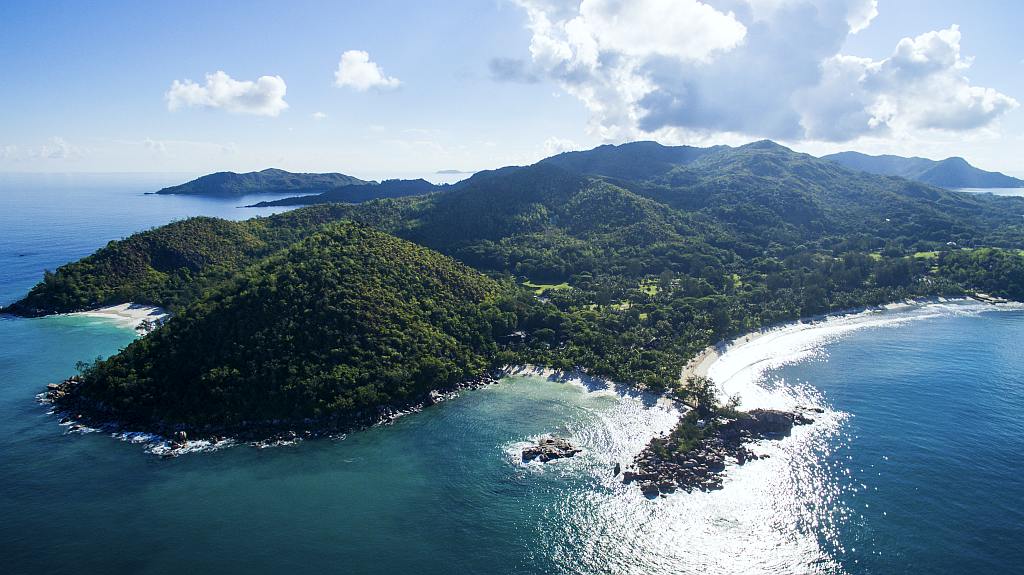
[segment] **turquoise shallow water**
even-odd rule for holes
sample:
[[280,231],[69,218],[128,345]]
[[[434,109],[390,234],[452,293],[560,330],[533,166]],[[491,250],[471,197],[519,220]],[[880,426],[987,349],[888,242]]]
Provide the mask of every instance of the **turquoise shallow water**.
[[[1024,360],[1018,350],[1024,334],[1024,311],[997,311],[975,304],[952,303],[905,308],[786,328],[728,351],[712,372],[727,393],[741,393],[746,406],[817,403],[830,408],[815,425],[799,428],[790,439],[754,446],[772,457],[728,472],[725,490],[649,500],[610,477],[613,463],[628,460],[650,436],[670,428],[676,413],[653,398],[534,378],[514,377],[380,427],[340,438],[267,449],[240,446],[172,459],[157,458],[140,446],[99,434],[67,434],[34,398],[42,388],[72,372],[75,361],[113,353],[136,336],[106,320],[71,316],[27,320],[0,316],[0,554],[3,573],[306,573],[907,573],[1020,572],[1024,559],[1024,492],[1019,455],[1024,447]],[[110,190],[42,187],[0,197],[0,270],[0,293],[8,302],[29,286],[43,269],[84,254],[114,237],[190,213],[238,214],[233,202],[182,201],[173,211],[159,198],[138,195],[140,185],[112,182]],[[586,449],[578,458],[549,465],[522,466],[515,459],[524,441],[546,432],[567,434]],[[33,211],[31,199],[43,197],[52,211]],[[108,200],[123,207],[109,211],[98,208]]]

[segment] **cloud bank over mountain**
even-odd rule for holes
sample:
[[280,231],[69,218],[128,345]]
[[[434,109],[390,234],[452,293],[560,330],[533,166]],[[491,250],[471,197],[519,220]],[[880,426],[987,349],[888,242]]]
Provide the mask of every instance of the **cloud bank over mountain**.
[[491,71],[503,80],[541,76],[554,80],[563,90],[579,99],[591,114],[591,129],[604,140],[615,141],[649,137],[668,140],[727,133],[787,140],[849,141],[864,136],[902,135],[929,130],[957,132],[982,128],[1019,105],[1016,100],[991,88],[972,85],[966,75],[972,59],[961,55],[961,34],[957,25],[900,40],[888,58],[874,60],[840,52],[847,38],[869,26],[879,11],[876,0],[584,0],[580,1],[516,0],[526,13],[531,34],[530,60],[519,67],[505,61]]

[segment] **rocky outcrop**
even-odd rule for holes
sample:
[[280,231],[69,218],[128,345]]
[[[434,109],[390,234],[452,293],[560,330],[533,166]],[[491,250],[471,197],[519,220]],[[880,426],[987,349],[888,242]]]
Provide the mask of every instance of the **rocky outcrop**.
[[522,458],[523,462],[529,462],[534,460],[538,460],[545,463],[557,459],[572,457],[582,451],[564,438],[547,436],[538,440],[536,445],[525,448],[522,453]]
[[774,436],[787,436],[791,431],[793,426],[810,423],[814,421],[799,411],[789,412],[767,409],[754,409],[740,417],[720,426],[720,432],[724,435],[750,436],[756,438]]
[[821,412],[820,408],[804,408],[793,412],[763,409],[757,409],[744,413],[734,419],[705,423],[711,429],[688,450],[680,451],[673,448],[669,438],[656,438],[635,458],[633,468],[622,475],[625,483],[636,483],[647,497],[654,497],[681,489],[686,491],[701,490],[705,491],[721,489],[723,484],[722,475],[728,463],[734,462],[740,465],[768,456],[760,456],[746,447],[745,443],[758,439],[777,439],[789,435],[795,425],[802,425],[814,422],[806,413]]

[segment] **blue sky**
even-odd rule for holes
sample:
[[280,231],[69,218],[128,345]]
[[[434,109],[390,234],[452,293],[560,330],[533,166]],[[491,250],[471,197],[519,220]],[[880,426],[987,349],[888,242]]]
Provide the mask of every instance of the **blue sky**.
[[766,136],[812,154],[846,149],[936,157],[960,155],[983,167],[1021,174],[1024,134],[1024,42],[1015,27],[1024,20],[1024,6],[1008,1],[951,2],[903,0],[636,0],[479,0],[471,2],[3,2],[0,14],[0,171],[244,171],[274,166],[297,171],[338,171],[375,178],[452,169],[474,170],[534,161],[553,152],[638,139],[655,139],[670,144],[736,144]]

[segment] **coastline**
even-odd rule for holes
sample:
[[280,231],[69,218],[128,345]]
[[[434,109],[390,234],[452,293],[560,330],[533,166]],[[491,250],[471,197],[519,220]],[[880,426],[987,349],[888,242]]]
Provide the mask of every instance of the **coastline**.
[[888,311],[939,303],[962,303],[975,301],[995,305],[1008,302],[990,302],[970,296],[948,298],[940,297],[915,298],[881,305],[850,308],[813,316],[808,316],[762,328],[731,338],[723,339],[704,349],[688,361],[680,375],[680,381],[684,382],[691,377],[708,377],[712,367],[719,361],[724,353],[741,345],[752,343],[772,333],[797,325],[813,325],[833,320],[867,313]]
[[679,374],[683,382],[697,376],[708,377],[720,402],[736,401],[733,417],[717,421],[715,431],[693,444],[691,438],[706,426],[689,406],[680,406],[681,415],[670,437],[655,437],[633,461],[625,478],[626,483],[636,482],[648,498],[677,491],[714,490],[723,488],[722,476],[733,466],[769,456],[759,449],[757,454],[751,449],[763,439],[784,439],[798,426],[833,430],[846,415],[829,407],[821,394],[808,386],[779,386],[763,383],[763,376],[767,371],[820,354],[823,344],[857,330],[898,325],[947,313],[980,313],[985,311],[1022,309],[1020,304],[1005,305],[976,298],[935,298],[910,299],[885,305],[861,307],[790,321],[723,340],[707,347],[690,360]]
[[466,389],[477,389],[498,382],[505,372],[494,370],[466,380],[446,390],[431,390],[420,400],[393,406],[381,406],[376,409],[343,416],[336,414],[316,419],[252,421],[233,426],[189,426],[178,424],[161,424],[144,431],[141,426],[108,417],[96,404],[71,399],[72,388],[80,383],[79,376],[73,376],[60,383],[52,383],[35,397],[39,403],[50,407],[48,414],[56,418],[59,425],[68,428],[68,433],[84,434],[103,431],[115,439],[146,446],[145,451],[163,457],[175,457],[183,454],[211,451],[236,445],[248,445],[258,448],[290,445],[305,439],[328,438],[344,438],[348,433],[391,423],[403,416],[421,411],[427,407],[455,397]]
[[[141,431],[137,427],[99,417],[74,416],[89,409],[55,405],[51,412],[73,431],[83,432],[104,431],[121,440],[148,444],[147,451],[161,456],[171,456],[241,444],[263,447],[290,444],[305,438],[338,437],[350,432],[392,422],[400,417],[457,396],[464,390],[480,388],[499,381],[506,376],[526,376],[543,378],[555,382],[575,384],[589,391],[631,392],[644,393],[635,388],[596,376],[592,376],[578,369],[568,371],[532,364],[506,365],[447,389],[431,391],[420,401],[400,406],[382,407],[374,413],[362,413],[346,421],[330,417],[320,420],[256,422],[235,429],[188,429],[188,433],[198,432],[201,436],[178,442],[174,437],[179,427],[172,426],[150,431]],[[721,341],[706,348],[689,361],[682,371],[681,377],[708,376],[726,353],[795,326],[808,326],[868,312],[874,313],[933,303],[950,303],[975,301],[970,298],[924,298],[885,305],[854,309],[787,322]],[[144,321],[163,320],[169,315],[158,307],[127,303],[120,305],[69,314],[114,319],[138,329]],[[683,416],[688,408],[670,394],[659,394],[656,401],[672,402]],[[61,404],[52,387],[38,396],[42,403]],[[721,393],[721,382],[715,381],[716,386]]]
[[100,318],[112,320],[125,327],[129,327],[138,331],[148,332],[154,327],[159,325],[168,319],[170,315],[165,309],[155,306],[127,302],[120,304],[84,311],[67,313],[60,315]]
[[[531,364],[517,364],[504,366],[444,390],[432,390],[420,401],[400,406],[382,407],[374,413],[363,413],[346,422],[334,416],[319,420],[251,422],[243,427],[195,429],[180,426],[144,431],[137,426],[97,416],[85,406],[62,405],[62,399],[75,381],[72,377],[60,384],[50,384],[47,390],[37,395],[38,402],[51,407],[49,414],[57,418],[60,425],[68,428],[69,433],[103,432],[118,440],[145,445],[145,451],[163,457],[175,457],[189,453],[212,451],[238,445],[247,445],[258,448],[290,445],[306,439],[329,438],[343,438],[349,433],[391,423],[406,415],[420,412],[425,408],[456,397],[464,391],[477,389],[500,382],[504,377],[539,377],[550,381],[577,385],[588,391],[618,391],[625,388],[610,380],[588,375],[579,370],[567,371]],[[122,321],[128,321],[122,308],[131,304],[124,304],[110,308],[75,313],[95,317],[120,317]],[[137,305],[132,311],[131,321],[151,317],[144,311],[161,309]],[[675,401],[666,396],[658,396],[658,401]],[[184,431],[184,436],[175,436]]]
[[578,369],[568,371],[532,364],[516,364],[503,366],[499,371],[501,377],[512,376],[521,376],[536,377],[558,382],[578,385],[590,391],[605,390],[614,390],[619,384],[605,378],[590,375]]

